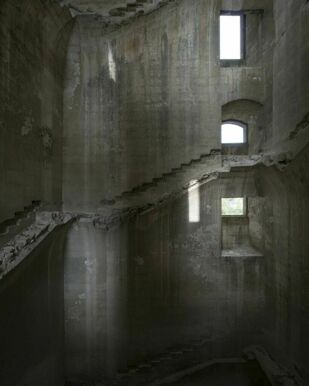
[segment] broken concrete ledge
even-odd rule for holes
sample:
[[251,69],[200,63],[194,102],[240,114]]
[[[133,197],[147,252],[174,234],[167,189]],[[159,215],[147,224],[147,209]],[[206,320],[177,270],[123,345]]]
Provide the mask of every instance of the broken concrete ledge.
[[248,359],[256,359],[259,363],[263,371],[266,375],[272,385],[277,386],[306,386],[307,384],[297,373],[292,370],[285,367],[280,364],[274,359],[271,356],[263,347],[257,346],[252,346],[245,349],[244,352]]
[[76,219],[76,216],[70,214],[58,212],[42,212],[37,215],[36,221],[31,225],[15,236],[3,246],[0,249],[0,280],[2,279],[25,259],[56,227],[67,224]]
[[33,201],[32,204],[27,207],[24,207],[24,210],[19,212],[15,212],[15,216],[5,221],[0,224],[0,249],[4,246],[11,240],[27,228],[34,224],[36,219],[36,215],[41,205],[40,201]]

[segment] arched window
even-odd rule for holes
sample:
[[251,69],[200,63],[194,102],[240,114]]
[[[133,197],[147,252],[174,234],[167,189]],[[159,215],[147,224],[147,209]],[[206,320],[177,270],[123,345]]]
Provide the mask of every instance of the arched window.
[[245,124],[238,121],[226,121],[222,123],[221,128],[221,143],[224,144],[242,144],[247,142],[247,127]]

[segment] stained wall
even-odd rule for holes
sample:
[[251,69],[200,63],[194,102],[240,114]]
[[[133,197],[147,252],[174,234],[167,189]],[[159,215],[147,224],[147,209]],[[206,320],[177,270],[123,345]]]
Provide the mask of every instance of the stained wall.
[[[302,236],[306,231],[306,188],[302,164],[306,159],[304,153],[285,170],[280,170],[296,155],[294,141],[297,137],[304,147],[308,140],[306,120],[308,102],[307,27],[305,21],[309,6],[301,1],[293,2],[224,1],[194,2],[184,0],[170,5],[115,31],[90,17],[78,18],[69,44],[65,93],[65,108],[63,200],[65,209],[91,212],[100,207],[100,202],[215,148],[220,148],[220,124],[222,119],[239,119],[247,122],[249,130],[249,154],[265,154],[266,164],[251,173],[244,171],[201,187],[201,222],[191,225],[188,220],[188,202],[185,196],[147,214],[139,216],[127,224],[125,239],[114,231],[108,236],[91,224],[83,225],[69,236],[67,260],[68,275],[73,275],[67,282],[66,305],[68,329],[67,348],[73,355],[68,363],[68,376],[90,378],[93,370],[95,375],[140,362],[171,346],[204,336],[210,340],[204,356],[238,356],[246,345],[262,344],[288,364],[295,363],[300,372],[306,375],[306,347],[300,342],[307,319],[305,285],[307,245]],[[261,252],[260,256],[222,257],[222,224],[220,210],[221,196],[250,196],[249,219],[245,225],[246,241]],[[240,64],[219,63],[219,17],[220,9],[234,11],[246,9],[246,59]],[[112,357],[107,354],[108,326],[102,318],[120,312],[122,319],[120,342],[110,344],[114,349]],[[111,300],[116,306],[106,313],[109,298],[100,283],[105,289],[108,255],[118,266],[110,277],[123,277],[120,291],[116,279]],[[98,268],[89,272],[84,260],[88,249]],[[113,365],[96,361],[102,353],[113,360]],[[268,153],[278,152],[278,169]],[[94,279],[87,293],[84,280],[88,277]],[[92,343],[92,334],[99,334],[100,339]],[[111,246],[106,237],[115,238]],[[95,318],[88,310],[95,309]]]
[[62,113],[63,105],[62,101],[64,66],[64,59],[66,51],[66,38],[70,29],[71,17],[68,11],[51,1],[2,1],[0,13],[0,86],[0,221],[10,218],[18,211],[31,204],[33,200],[47,201],[51,205],[60,206],[61,202],[62,160]]

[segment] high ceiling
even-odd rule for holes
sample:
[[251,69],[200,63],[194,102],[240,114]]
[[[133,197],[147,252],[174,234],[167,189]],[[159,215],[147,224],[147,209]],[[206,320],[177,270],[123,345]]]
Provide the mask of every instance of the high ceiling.
[[97,15],[112,23],[117,23],[122,22],[134,17],[134,16],[147,14],[155,9],[175,0],[58,0],[61,5],[69,7],[73,16],[80,15]]

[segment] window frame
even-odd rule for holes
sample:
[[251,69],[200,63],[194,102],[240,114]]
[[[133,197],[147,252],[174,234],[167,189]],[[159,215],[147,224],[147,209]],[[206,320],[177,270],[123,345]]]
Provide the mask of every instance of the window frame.
[[[221,218],[247,218],[248,216],[248,200],[246,196],[242,196],[244,197],[221,197]],[[235,198],[242,198],[244,203],[244,207],[243,205],[244,210],[244,214],[238,215],[233,214],[229,215],[224,214],[222,213],[222,209],[223,199],[232,199]]]
[[[221,146],[234,146],[236,147],[246,145],[248,144],[248,124],[242,121],[234,119],[229,119],[221,121],[220,132],[220,136]],[[222,126],[225,124],[233,124],[243,128],[243,136],[244,140],[243,142],[225,143],[222,142]]]
[[[228,67],[234,65],[239,65],[244,63],[246,58],[246,15],[244,11],[221,10],[220,12],[219,19],[219,56],[220,62],[223,67],[225,66]],[[241,58],[239,59],[221,59],[220,34],[221,34],[220,21],[220,17],[223,16],[240,16],[240,24],[241,22],[240,31],[240,40]]]

